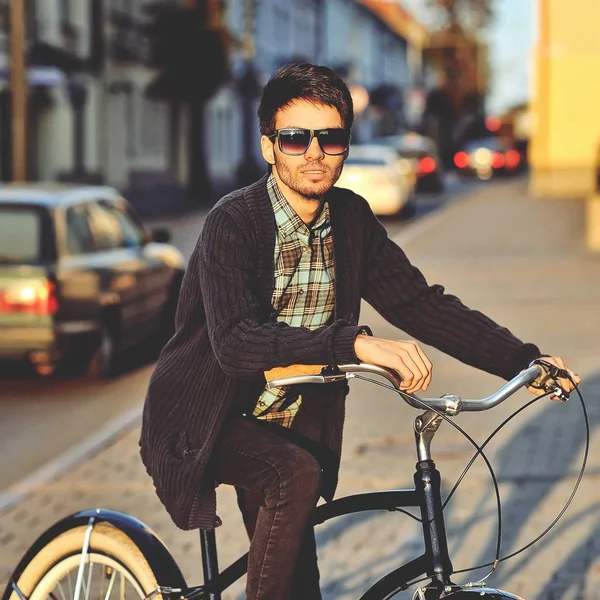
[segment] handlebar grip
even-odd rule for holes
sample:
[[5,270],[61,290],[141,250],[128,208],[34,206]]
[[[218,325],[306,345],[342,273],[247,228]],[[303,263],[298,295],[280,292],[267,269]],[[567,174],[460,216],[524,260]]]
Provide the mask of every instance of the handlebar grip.
[[278,379],[282,379],[290,377],[305,375],[319,375],[321,372],[327,365],[314,365],[296,364],[285,367],[276,367],[264,372],[265,379],[268,382]]

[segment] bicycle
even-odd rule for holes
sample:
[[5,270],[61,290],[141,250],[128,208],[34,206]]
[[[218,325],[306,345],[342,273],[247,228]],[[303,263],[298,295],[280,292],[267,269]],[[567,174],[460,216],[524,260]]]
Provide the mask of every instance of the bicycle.
[[[425,553],[385,575],[361,596],[361,600],[385,600],[419,583],[413,595],[414,600],[473,600],[476,596],[494,600],[523,600],[510,592],[486,587],[486,581],[500,561],[500,530],[495,561],[472,569],[492,566],[492,571],[478,582],[456,585],[451,578],[454,573],[447,545],[443,509],[475,459],[481,454],[490,470],[495,487],[500,525],[499,495],[495,475],[482,449],[505,423],[541,397],[534,398],[510,416],[479,446],[450,419],[463,411],[483,411],[497,406],[524,386],[535,385],[565,401],[569,398],[556,382],[559,377],[570,378],[567,373],[539,359],[490,396],[477,400],[464,400],[448,393],[438,398],[423,399],[400,390],[401,380],[394,371],[374,365],[356,364],[310,368],[297,366],[274,370],[280,375],[266,383],[270,387],[310,383],[325,384],[359,378],[393,389],[412,407],[426,410],[414,420],[417,460],[414,489],[371,492],[343,497],[316,507],[312,524],[317,525],[336,517],[364,511],[377,510],[406,512],[407,507],[420,509]],[[144,523],[127,514],[97,508],[78,512],[56,523],[38,538],[24,555],[11,577],[1,600],[80,600],[96,594],[107,600],[117,591],[122,599],[131,594],[139,596],[140,600],[152,600],[161,596],[165,600],[221,600],[221,593],[246,573],[247,553],[219,573],[215,531],[200,530],[202,565],[205,585],[188,587],[175,560],[161,541]],[[467,436],[477,451],[444,502],[441,496],[441,476],[432,458],[430,445],[443,419]],[[588,435],[582,468],[569,501],[557,518],[534,543],[552,528],[570,504],[582,478],[589,446],[589,427],[583,398],[576,387],[583,409]],[[376,375],[388,380],[389,385],[364,376]],[[94,565],[100,566],[100,577],[94,581]]]

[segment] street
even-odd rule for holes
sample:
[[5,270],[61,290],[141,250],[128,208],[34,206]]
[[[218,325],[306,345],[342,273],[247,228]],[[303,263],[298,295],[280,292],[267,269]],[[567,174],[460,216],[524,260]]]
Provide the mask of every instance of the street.
[[[516,181],[476,189],[406,231],[404,224],[387,225],[428,279],[511,329],[523,339],[537,342],[544,352],[557,352],[582,375],[593,444],[597,440],[599,395],[597,306],[600,293],[597,259],[582,252],[580,236],[582,205],[571,200],[549,203],[526,196],[526,181]],[[4,582],[31,542],[56,520],[83,508],[103,507],[128,512],[149,525],[168,546],[190,584],[201,583],[198,533],[177,530],[158,500],[138,455],[139,421],[132,421],[130,427],[53,475],[12,487],[13,501],[0,510],[0,582]],[[499,479],[503,513],[502,556],[519,549],[544,531],[565,505],[579,474],[586,435],[580,406],[576,396],[567,405],[542,399],[503,429],[486,451]],[[15,473],[26,457],[32,464],[51,454],[40,449],[58,435],[67,440],[92,434],[111,418],[127,417],[127,407],[139,405],[151,367],[146,365],[108,384],[96,386],[75,382],[4,381],[6,390],[17,390],[31,422],[15,424],[16,399],[2,405],[13,407],[12,427],[2,419],[2,445],[6,449],[2,472]],[[598,454],[592,445],[585,477],[573,503],[561,521],[535,548],[502,565],[491,583],[533,600],[597,600],[600,547],[598,520]],[[348,397],[343,456],[337,495],[411,486],[415,457],[412,423],[416,413],[388,391],[356,380]],[[383,574],[421,552],[420,525],[400,514],[362,513],[327,522],[316,530],[325,600],[353,600]],[[454,568],[459,569],[490,561],[494,558],[496,527],[495,496],[485,464],[477,460],[444,514]],[[479,399],[500,387],[502,380],[467,366],[428,346],[423,348],[435,366],[429,397],[449,392]],[[221,486],[218,491],[218,512],[225,524],[217,530],[220,565],[227,566],[248,548],[232,488]],[[432,455],[443,474],[444,493],[449,490],[474,452],[472,446],[452,428],[444,424],[434,442]],[[523,390],[492,412],[460,415],[455,421],[480,442],[529,397]],[[398,336],[398,332],[365,305],[360,319],[383,337]],[[33,403],[32,396],[55,386],[45,397],[46,404],[59,407],[61,416],[48,423],[50,408],[37,416],[45,401]],[[456,577],[457,582],[472,581],[488,573],[488,569]],[[243,580],[224,596],[224,600],[240,600]]]
[[[535,548],[502,565],[490,582],[532,600],[597,600],[600,547],[597,434],[599,421],[598,334],[597,308],[600,295],[599,262],[581,250],[581,204],[569,200],[549,203],[526,196],[526,181],[514,181],[477,189],[408,229],[397,223],[393,234],[430,281],[443,284],[448,291],[508,327],[522,339],[538,343],[544,352],[557,352],[582,376],[593,441],[587,471],[573,503],[561,521]],[[126,512],[148,524],[169,548],[190,584],[201,583],[198,533],[178,531],[160,504],[138,455],[139,421],[132,420],[129,427],[49,477],[26,481],[8,491],[14,500],[0,510],[0,583],[4,582],[31,542],[56,520],[83,508],[102,507]],[[517,550],[543,532],[564,507],[574,487],[582,462],[585,432],[580,403],[576,397],[565,404],[541,400],[506,426],[485,450],[499,479],[502,506],[502,556]],[[348,399],[343,454],[337,497],[357,492],[411,487],[415,458],[412,423],[417,413],[387,390],[355,380]],[[47,405],[60,407],[62,417],[49,422],[49,409],[37,416],[43,401],[32,404],[32,398],[50,384],[6,380],[6,389],[19,390],[31,424],[2,423],[2,447],[10,446],[2,471],[16,473],[12,466],[52,457],[39,449],[53,436],[70,440],[92,434],[111,418],[129,418],[125,407],[139,405],[150,370],[149,364],[105,385],[94,386],[78,382],[60,382],[44,397]],[[400,514],[361,513],[327,522],[316,530],[325,600],[353,600],[383,574],[421,552],[420,525]],[[444,514],[455,570],[491,561],[494,557],[497,516],[490,475],[482,461],[476,461]],[[448,392],[478,399],[495,391],[503,381],[465,365],[426,345],[424,349],[435,366],[429,397]],[[225,524],[217,530],[220,566],[227,566],[248,548],[232,488],[218,487],[218,512]],[[443,475],[444,496],[473,454],[473,448],[458,432],[444,423],[433,444],[433,456]],[[491,412],[460,415],[455,421],[480,442],[530,397],[522,391]],[[383,337],[401,335],[365,304],[360,319]],[[488,569],[455,576],[458,582],[472,581],[487,574]],[[223,596],[224,600],[240,600],[243,580]]]
[[[0,492],[84,440],[138,405],[144,397],[146,385],[152,369],[152,357],[141,357],[134,354],[124,358],[123,375],[109,382],[92,382],[81,378],[70,380],[36,378],[28,372],[4,368],[0,373],[0,453],[7,458],[0,473]],[[167,221],[153,221],[149,225],[166,225],[172,234],[174,243],[187,258],[192,251],[200,229],[204,213],[172,217]],[[417,215],[411,223],[437,209],[448,200],[475,184],[452,181],[444,195],[422,194],[417,199]],[[387,218],[384,222],[392,238],[403,231],[409,223]]]

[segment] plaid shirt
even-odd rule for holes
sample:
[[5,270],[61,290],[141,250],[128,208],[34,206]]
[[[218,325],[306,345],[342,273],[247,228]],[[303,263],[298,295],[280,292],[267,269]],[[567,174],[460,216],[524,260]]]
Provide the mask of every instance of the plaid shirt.
[[[275,243],[274,262],[274,273],[275,283],[272,297],[273,319],[284,322],[294,327],[304,327],[312,330],[327,324],[333,314],[335,297],[334,272],[334,253],[328,203],[324,203],[322,210],[312,227],[305,224],[286,200],[271,174],[267,182],[267,190],[274,210],[278,233]],[[273,422],[289,428],[302,402],[302,397],[287,387],[270,390],[265,389],[259,398],[253,413],[255,417]]]

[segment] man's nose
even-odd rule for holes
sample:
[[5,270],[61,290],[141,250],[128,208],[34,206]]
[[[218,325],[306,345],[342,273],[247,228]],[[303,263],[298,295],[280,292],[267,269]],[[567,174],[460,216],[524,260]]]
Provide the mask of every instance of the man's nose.
[[319,144],[318,140],[316,136],[314,136],[309,145],[309,146],[305,152],[305,156],[307,159],[311,159],[315,160],[324,158],[324,153],[321,148]]

